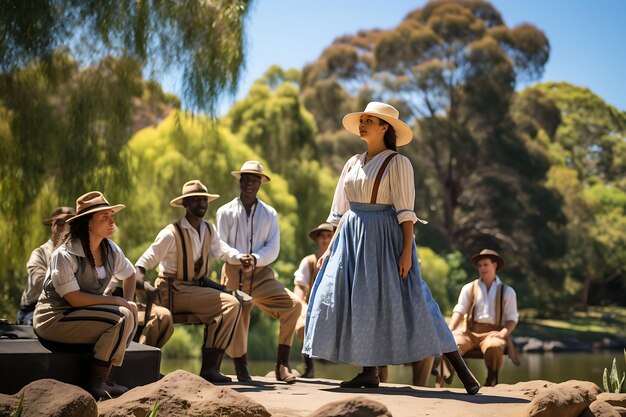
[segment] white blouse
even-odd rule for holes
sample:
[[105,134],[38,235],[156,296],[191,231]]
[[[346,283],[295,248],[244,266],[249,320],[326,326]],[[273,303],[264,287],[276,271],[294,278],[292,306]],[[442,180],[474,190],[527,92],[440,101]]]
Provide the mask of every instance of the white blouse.
[[[395,151],[385,150],[374,157],[365,165],[366,153],[355,155],[348,160],[344,167],[336,187],[330,214],[326,222],[337,226],[342,215],[349,210],[349,202],[370,203],[374,183],[380,167],[388,156]],[[408,158],[398,154],[389,163],[382,177],[378,190],[376,204],[391,204],[397,212],[398,223],[402,223],[406,221],[428,223],[416,217],[414,210],[414,200],[415,196],[413,168]]]

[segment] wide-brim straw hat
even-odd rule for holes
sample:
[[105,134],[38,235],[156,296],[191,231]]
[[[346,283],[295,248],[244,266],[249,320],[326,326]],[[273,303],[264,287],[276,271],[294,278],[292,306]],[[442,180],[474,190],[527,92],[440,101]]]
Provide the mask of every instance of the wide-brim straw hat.
[[504,261],[500,255],[496,251],[489,249],[483,249],[478,253],[474,255],[471,259],[471,263],[476,267],[478,262],[482,259],[489,258],[497,263],[496,272],[504,267]]
[[67,222],[71,222],[83,216],[100,211],[111,210],[116,213],[124,209],[125,205],[120,204],[112,205],[108,202],[102,193],[98,191],[92,191],[80,196],[76,201],[76,214],[68,219]]
[[241,174],[245,173],[252,174],[256,175],[261,177],[262,182],[270,182],[270,177],[263,173],[263,167],[259,161],[253,161],[248,161],[243,164],[240,170],[236,171],[231,171],[231,174],[240,180]]
[[43,225],[47,226],[51,226],[54,220],[61,219],[67,220],[76,214],[75,209],[71,207],[61,206],[63,207],[57,207],[52,210],[49,218],[42,221]]
[[388,104],[379,102],[369,102],[363,112],[348,113],[341,122],[346,130],[360,137],[359,125],[361,116],[364,114],[372,115],[386,121],[393,126],[396,133],[396,146],[403,146],[411,142],[413,138],[413,131],[408,125],[399,119],[399,112],[392,106]]
[[326,231],[334,232],[334,228],[331,224],[327,223],[322,223],[317,227],[311,230],[309,234],[309,236],[312,240],[316,241],[318,237],[321,232]]
[[198,180],[192,180],[185,183],[182,188],[182,194],[170,201],[170,205],[176,207],[183,207],[182,200],[187,197],[202,196],[206,196],[209,202],[214,200],[220,197],[220,195],[208,193],[208,190],[206,186]]

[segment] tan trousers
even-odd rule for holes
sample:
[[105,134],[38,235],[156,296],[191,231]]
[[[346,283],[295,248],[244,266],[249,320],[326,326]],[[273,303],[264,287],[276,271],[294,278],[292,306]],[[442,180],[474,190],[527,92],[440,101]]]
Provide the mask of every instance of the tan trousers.
[[494,372],[499,372],[504,363],[504,350],[506,346],[506,340],[493,336],[488,336],[489,332],[499,330],[498,326],[482,323],[474,323],[472,327],[469,331],[461,332],[454,332],[455,341],[459,349],[461,357],[470,350],[479,348],[483,354],[487,369]]
[[96,305],[85,307],[68,309],[50,308],[49,304],[41,303],[37,306],[35,313],[34,329],[38,337],[54,342],[72,344],[94,344],[94,358],[118,367],[122,365],[126,349],[132,340],[137,327],[136,319],[132,312],[124,307],[113,305]]
[[253,272],[241,273],[241,265],[224,264],[222,271],[222,283],[227,286],[229,290],[235,290],[240,288],[240,277],[241,279],[241,289],[252,296],[252,303],[242,311],[242,316],[235,332],[232,344],[228,348],[226,352],[231,358],[238,358],[247,353],[248,335],[252,306],[255,305],[280,322],[278,343],[284,345],[291,346],[294,338],[296,324],[302,308],[297,296],[277,281],[272,270],[268,267],[258,267]]
[[159,348],[162,348],[172,335],[174,331],[174,325],[172,315],[167,308],[153,304],[151,308],[151,313],[147,322],[145,322],[145,305],[138,304],[139,312],[138,311],[139,324],[144,326],[139,339],[139,343],[152,346]]
[[[205,326],[205,333],[203,346],[207,348],[226,349],[231,342],[235,328],[241,316],[241,306],[238,300],[230,294],[211,288],[198,286],[196,282],[191,281],[173,280],[173,307],[174,313],[189,313],[195,315]],[[167,279],[157,278],[154,285],[161,289],[162,305],[169,305]]]

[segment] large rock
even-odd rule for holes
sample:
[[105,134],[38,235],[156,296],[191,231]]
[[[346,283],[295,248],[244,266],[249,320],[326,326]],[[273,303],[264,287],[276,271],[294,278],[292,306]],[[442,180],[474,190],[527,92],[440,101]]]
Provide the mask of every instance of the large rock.
[[15,395],[0,395],[0,416],[11,416],[19,404],[20,398],[24,396],[22,417],[96,417],[98,414],[95,400],[89,393],[79,387],[51,379],[41,379],[27,385]]
[[182,370],[178,370],[167,375],[159,381],[141,387],[137,387],[117,398],[98,403],[98,416],[103,417],[112,417],[141,416],[145,415],[152,410],[156,403],[161,404],[157,415],[172,417],[228,416],[239,417],[269,417],[270,413],[261,405],[238,393],[230,388],[215,386],[198,376]]
[[535,397],[538,392],[546,388],[556,385],[555,383],[549,381],[543,380],[534,380],[530,381],[519,382],[515,384],[498,384],[497,387],[498,391],[505,392],[518,392],[531,399]]
[[577,417],[588,408],[591,403],[596,400],[596,397],[601,391],[597,385],[586,381],[570,380],[538,391],[536,395],[526,408],[522,415],[530,417]]
[[597,396],[597,400],[606,402],[614,406],[618,406],[626,408],[626,393],[602,393]]
[[620,413],[611,405],[604,401],[600,401],[596,400],[582,413],[581,413],[579,417],[620,417]]
[[319,408],[309,415],[309,417],[391,417],[391,414],[384,404],[369,399],[364,396],[359,396],[351,399],[329,403]]

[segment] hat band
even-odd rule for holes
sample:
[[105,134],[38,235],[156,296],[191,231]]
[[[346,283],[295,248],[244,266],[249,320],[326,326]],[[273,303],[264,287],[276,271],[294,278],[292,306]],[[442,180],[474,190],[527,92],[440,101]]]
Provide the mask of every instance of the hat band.
[[91,210],[95,208],[106,207],[111,207],[110,204],[106,203],[102,203],[94,205],[93,205],[77,211],[77,215],[79,215],[87,211]]
[[185,196],[189,194],[200,193],[207,193],[208,195],[208,191],[201,189],[196,189],[198,190],[193,190],[183,193],[183,196]]

